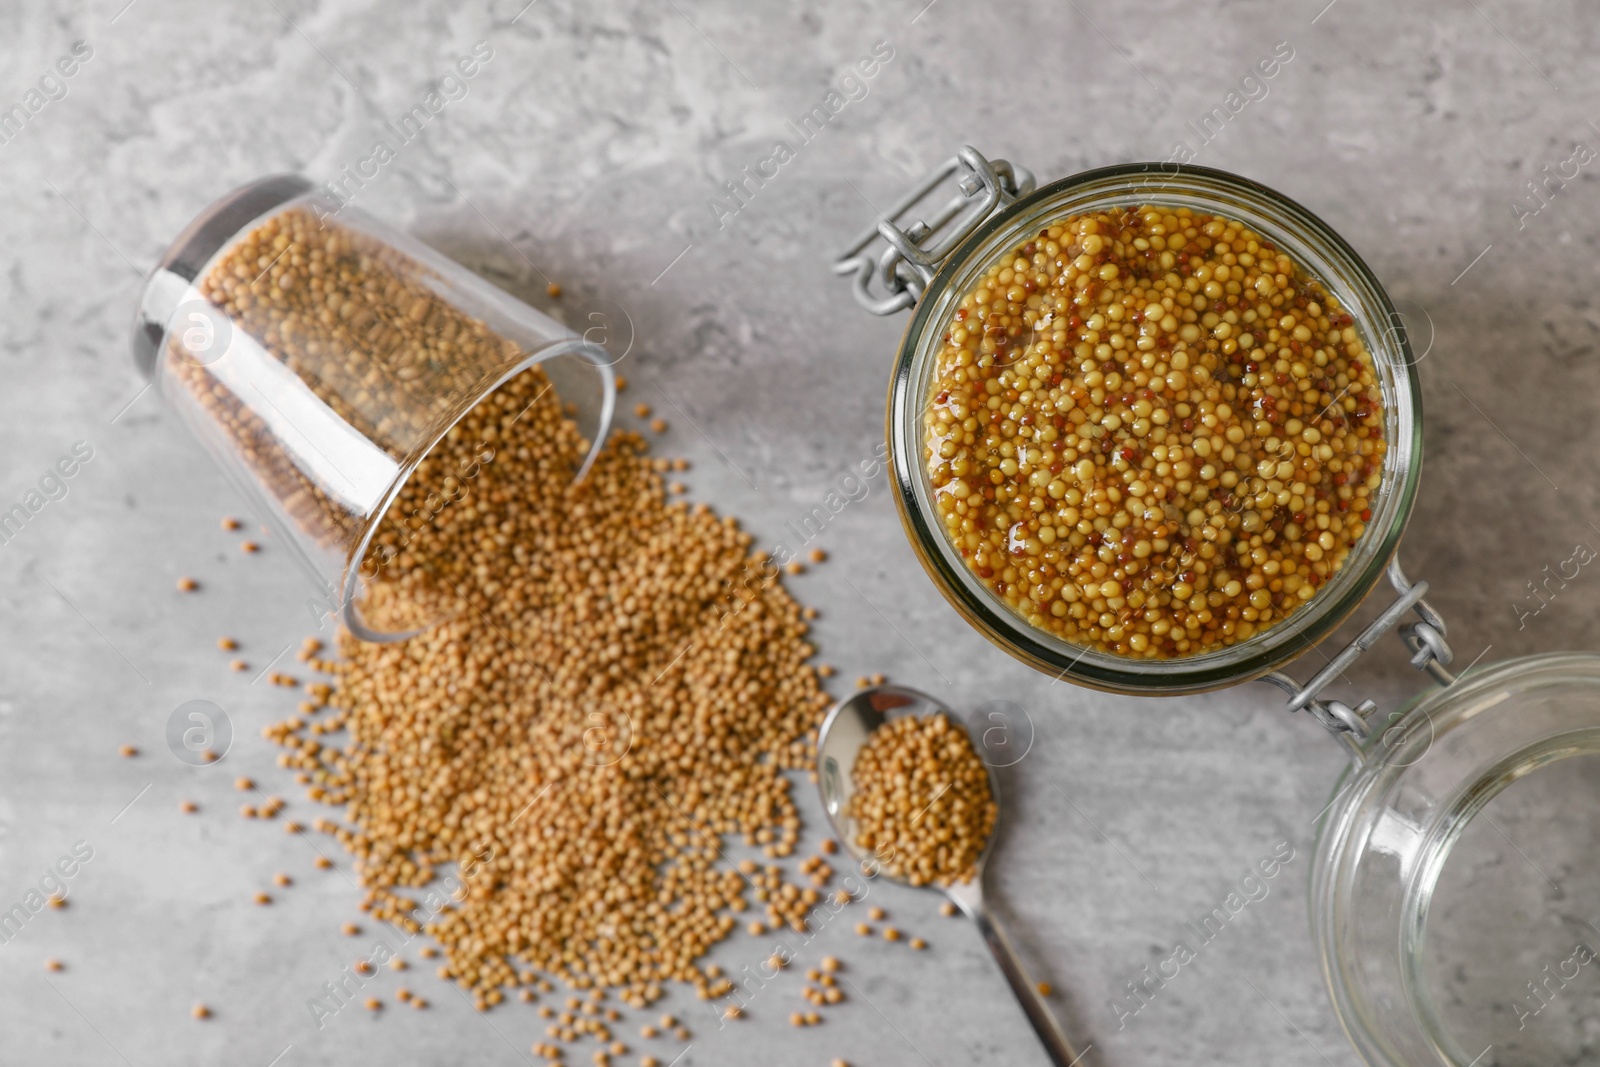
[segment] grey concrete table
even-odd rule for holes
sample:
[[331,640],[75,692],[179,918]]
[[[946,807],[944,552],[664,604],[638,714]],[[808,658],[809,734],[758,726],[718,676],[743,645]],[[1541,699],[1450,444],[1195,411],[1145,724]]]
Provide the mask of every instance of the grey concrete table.
[[[366,946],[336,928],[359,915],[357,889],[277,826],[238,819],[232,777],[247,773],[289,798],[295,818],[312,816],[257,731],[292,709],[286,693],[227,670],[214,639],[229,632],[258,667],[309,629],[301,578],[276,546],[245,559],[217,522],[244,504],[130,367],[126,334],[142,276],[178,228],[221,191],[275,170],[341,180],[357,204],[419,235],[508,290],[545,305],[545,278],[562,283],[566,315],[624,308],[636,337],[621,370],[673,422],[666,451],[693,459],[692,492],[776,541],[880,441],[887,370],[902,324],[858,314],[827,262],[907,182],[967,141],[1051,177],[1102,164],[1173,156],[1181,142],[1197,161],[1250,175],[1306,203],[1349,238],[1427,335],[1428,474],[1403,555],[1413,576],[1429,578],[1463,660],[1597,644],[1596,579],[1587,572],[1536,616],[1518,616],[1530,582],[1581,544],[1597,545],[1596,182],[1576,147],[1600,144],[1600,19],[1581,5],[1484,0],[978,4],[968,0],[753,5],[705,1],[319,4],[296,0],[105,0],[22,5],[5,10],[0,110],[23,107],[0,143],[6,335],[0,341],[0,511],[22,501],[74,447],[93,455],[0,551],[0,908],[11,908],[79,843],[67,910],[40,912],[0,946],[0,1062],[90,1065],[525,1062],[542,1022],[519,1005],[481,1017],[429,973],[407,976],[433,1011],[344,1012],[318,1026],[306,1004]],[[819,538],[834,558],[792,585],[823,612],[818,641],[843,680],[878,670],[968,709],[997,696],[1026,708],[1033,748],[1004,778],[1009,800],[994,893],[1090,1064],[1354,1064],[1324,993],[1305,913],[1313,825],[1344,759],[1336,743],[1261,687],[1165,702],[1098,696],[1030,672],[966,629],[919,571],[881,478]],[[1037,1046],[970,927],[937,917],[933,899],[884,887],[880,899],[932,948],[912,959],[832,926],[806,952],[846,954],[859,995],[820,1028],[788,1030],[799,982],[721,1033],[690,997],[669,1001],[696,1030],[683,1064],[1042,1063]],[[1294,856],[1255,903],[1134,1015],[1126,986],[1283,841]],[[226,708],[236,739],[222,767],[196,770],[171,758],[163,738],[171,711],[192,698]],[[1421,686],[1394,643],[1363,660],[1348,693],[1393,705]],[[408,140],[390,130],[481,41],[493,56]],[[733,971],[769,950],[741,934],[715,953]],[[836,90],[844,102],[808,140],[792,129]],[[281,869],[298,880],[268,909],[249,894]],[[777,174],[730,200],[726,183],[760,167]],[[206,581],[200,596],[174,593],[180,573]],[[1271,78],[1248,77],[1274,51],[1285,57]],[[846,77],[876,51],[873,77]],[[381,137],[394,158],[370,163]]]

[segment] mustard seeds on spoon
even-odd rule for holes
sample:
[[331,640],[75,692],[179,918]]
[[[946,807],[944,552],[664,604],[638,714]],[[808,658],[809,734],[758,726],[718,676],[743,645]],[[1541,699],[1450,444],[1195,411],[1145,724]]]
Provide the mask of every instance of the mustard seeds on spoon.
[[[941,712],[924,717],[908,715],[888,721],[874,732],[859,751],[851,775],[856,790],[849,801],[849,813],[859,826],[855,845],[878,858],[886,870],[916,886],[971,881],[998,815],[987,770],[965,731]],[[900,932],[891,928],[884,931],[885,939],[897,940]]]

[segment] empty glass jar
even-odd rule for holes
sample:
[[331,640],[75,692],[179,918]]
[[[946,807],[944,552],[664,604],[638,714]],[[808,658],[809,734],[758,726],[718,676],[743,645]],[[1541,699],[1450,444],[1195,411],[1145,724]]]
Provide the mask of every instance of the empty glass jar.
[[1600,870],[1593,857],[1600,842],[1600,655],[1557,652],[1493,665],[1420,697],[1369,742],[1343,779],[1321,821],[1311,883],[1312,922],[1329,990],[1347,1035],[1368,1063],[1378,1067],[1427,1064],[1521,1067],[1590,1061],[1594,1054],[1600,993]]

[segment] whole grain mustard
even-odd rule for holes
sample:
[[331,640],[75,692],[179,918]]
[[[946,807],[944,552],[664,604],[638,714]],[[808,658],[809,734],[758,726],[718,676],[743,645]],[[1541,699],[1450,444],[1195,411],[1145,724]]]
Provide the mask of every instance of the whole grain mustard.
[[1385,454],[1380,385],[1369,353],[1348,312],[1284,252],[1235,221],[1180,208],[1137,206],[1065,218],[996,260],[958,304],[943,335],[924,414],[926,466],[942,531],[976,577],[1030,624],[1075,644],[1131,658],[1180,658],[1242,642],[1293,614],[1336,573],[1370,521]]

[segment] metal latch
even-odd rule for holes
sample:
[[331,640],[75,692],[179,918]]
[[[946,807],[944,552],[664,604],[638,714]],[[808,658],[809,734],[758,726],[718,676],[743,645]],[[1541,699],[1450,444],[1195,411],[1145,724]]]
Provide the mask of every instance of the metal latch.
[[[888,315],[915,306],[944,259],[986,220],[1034,189],[1034,175],[1003,160],[990,161],[971,146],[966,146],[910,190],[891,209],[888,216],[863,233],[834,263],[835,274],[854,275],[853,292],[858,304],[876,315]],[[903,229],[897,224],[919,201],[954,176],[959,192],[927,220],[918,219]],[[875,258],[869,248],[880,236],[889,246]],[[875,275],[886,295],[878,296],[872,289]],[[937,235],[937,240],[929,246],[922,243]]]
[[1370,721],[1377,704],[1367,699],[1353,707],[1341,701],[1321,699],[1318,694],[1358,658],[1398,624],[1407,613],[1415,611],[1418,620],[1399,625],[1399,634],[1412,654],[1410,662],[1414,668],[1426,671],[1441,686],[1452,684],[1456,678],[1446,669],[1454,657],[1446,638],[1445,620],[1423,599],[1429,587],[1426,581],[1411,583],[1402,572],[1397,556],[1387,567],[1387,575],[1397,594],[1395,601],[1359,635],[1335,655],[1322,670],[1303,686],[1282,672],[1273,671],[1262,678],[1289,694],[1288,711],[1307,710],[1333,733],[1365,740],[1370,734]]

